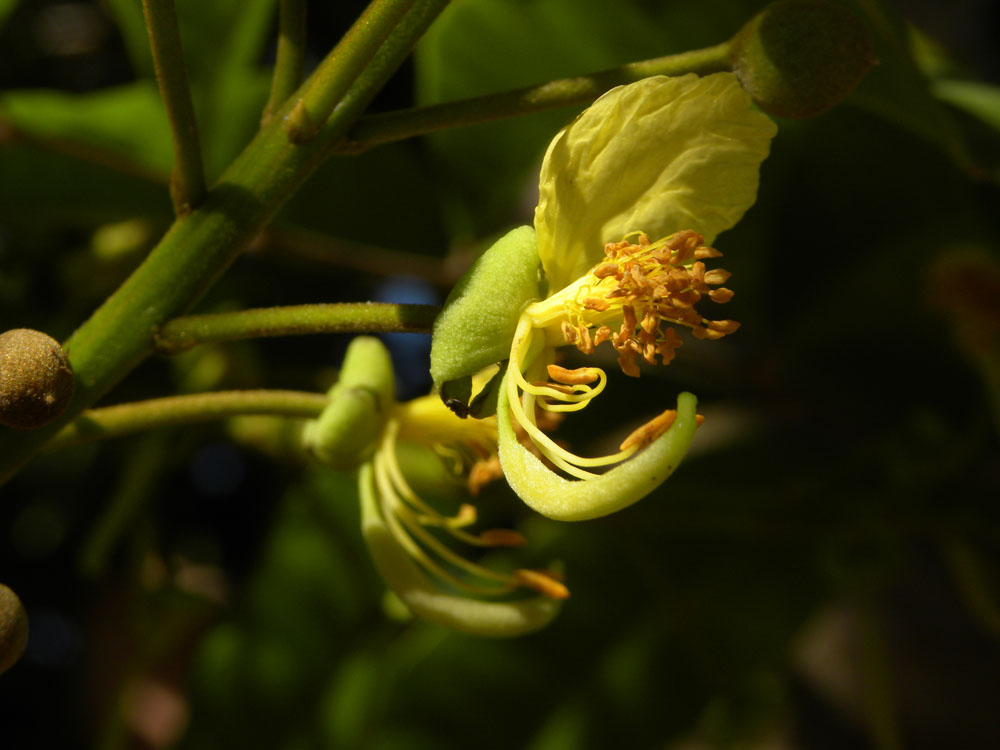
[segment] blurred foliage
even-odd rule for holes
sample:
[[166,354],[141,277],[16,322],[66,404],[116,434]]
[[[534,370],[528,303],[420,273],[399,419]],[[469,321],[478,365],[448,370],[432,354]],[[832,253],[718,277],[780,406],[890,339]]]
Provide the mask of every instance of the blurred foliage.
[[[971,250],[994,270],[1000,262],[1000,87],[886,1],[845,2],[871,29],[880,62],[845,103],[813,121],[780,121],[755,208],[718,241],[738,294],[728,309],[744,328],[721,346],[689,341],[674,364],[609,392],[562,429],[582,453],[617,439],[609,420],[641,422],[684,388],[697,393],[708,420],[687,463],[654,495],[609,519],[563,526],[529,516],[503,487],[489,488],[485,511],[526,532],[530,556],[563,561],[573,596],[549,630],[512,642],[485,641],[394,618],[358,535],[354,478],[308,465],[298,448],[297,425],[264,420],[192,429],[39,457],[2,490],[0,576],[23,599],[33,628],[25,659],[0,679],[0,724],[10,747],[369,748],[837,747],[980,748],[998,745],[1000,651],[990,617],[1000,592],[998,427],[989,404],[1000,368],[983,367],[964,345],[963,319],[940,306],[940,259]],[[157,98],[138,2],[0,2],[0,329],[29,325],[63,338],[116,287],[169,223],[169,135]],[[391,297],[383,257],[399,277],[420,277],[424,263],[531,219],[538,163],[549,138],[578,110],[561,110],[447,132],[329,161],[287,205],[272,230],[206,297],[200,310]],[[742,0],[660,3],[647,0],[462,0],[441,16],[376,106],[382,109],[453,100],[715,44],[738,30],[764,3]],[[273,0],[177,1],[208,171],[215,177],[257,128],[273,54]],[[335,336],[213,346],[141,365],[110,397],[115,401],[212,388],[279,387],[325,390],[347,341]],[[312,3],[312,55],[324,55],[361,8]],[[426,350],[409,340],[391,342],[398,371],[426,368]],[[415,282],[419,293],[441,300],[439,277]],[[973,46],[990,19],[969,17],[966,33]],[[980,306],[984,330],[997,331],[994,307]],[[889,685],[889,699],[872,698],[871,685]],[[307,247],[295,229],[327,238]]]

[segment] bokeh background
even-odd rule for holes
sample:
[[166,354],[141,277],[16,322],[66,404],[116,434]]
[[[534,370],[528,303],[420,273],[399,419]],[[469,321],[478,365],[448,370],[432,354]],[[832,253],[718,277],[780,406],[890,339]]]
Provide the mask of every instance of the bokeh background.
[[[880,62],[845,103],[814,120],[781,120],[754,209],[718,240],[737,295],[727,310],[744,328],[719,344],[686,343],[673,365],[613,383],[604,397],[561,429],[582,453],[614,440],[691,389],[708,419],[683,467],[646,501],[606,519],[564,526],[532,516],[505,487],[492,486],[483,499],[490,513],[526,532],[535,560],[563,560],[573,596],[547,631],[514,641],[483,640],[395,617],[359,538],[354,478],[310,464],[298,449],[296,423],[252,419],[162,432],[40,456],[0,492],[0,579],[19,593],[29,613],[32,634],[23,660],[0,678],[0,743],[3,747],[194,748],[531,748],[983,748],[1000,746],[1000,454],[1000,68],[996,3],[859,0],[847,4],[870,28]],[[134,267],[169,224],[170,135],[158,99],[137,1],[0,0],[0,328],[35,327],[64,340]],[[200,303],[198,311],[332,301],[438,302],[491,237],[531,219],[540,157],[550,137],[580,109],[567,109],[449,132],[332,159],[291,199],[273,226]],[[731,35],[764,4],[747,0],[455,0],[373,106],[375,110],[454,100],[714,44]],[[216,176],[253,134],[266,94],[275,36],[275,0],[177,0],[208,172]],[[109,395],[107,403],[225,387],[327,389],[348,339],[316,336],[211,346],[144,363]],[[402,399],[427,392],[427,336],[390,336]],[[332,46],[362,8],[360,3],[312,3],[308,22],[313,64]]]

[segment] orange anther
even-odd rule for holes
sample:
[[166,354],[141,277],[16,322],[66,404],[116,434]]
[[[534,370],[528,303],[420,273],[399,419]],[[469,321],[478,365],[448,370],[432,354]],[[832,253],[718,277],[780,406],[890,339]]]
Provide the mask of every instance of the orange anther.
[[677,414],[675,410],[668,409],[635,430],[621,443],[620,450],[624,451],[634,446],[641,448],[651,443],[667,431],[676,419]]
[[558,383],[562,383],[568,385],[574,385],[587,383],[591,383],[599,379],[600,375],[600,369],[591,367],[584,367],[573,369],[567,369],[555,364],[551,364],[547,366],[548,376]]
[[541,571],[525,569],[519,569],[514,571],[513,577],[517,582],[526,587],[531,588],[551,598],[558,599],[564,599],[569,598],[570,594],[566,586],[552,577],[550,573]]
[[704,282],[711,285],[718,285],[726,282],[731,276],[729,272],[723,269],[713,269],[704,273]]
[[602,279],[607,277],[616,275],[618,272],[618,264],[613,262],[606,262],[599,265],[594,269],[593,273],[597,278]]
[[597,297],[588,297],[584,299],[583,304],[584,308],[600,312],[606,311],[610,307],[610,303],[603,298]]
[[709,330],[717,331],[726,334],[732,333],[739,329],[740,323],[736,321],[728,320],[720,320],[718,321],[710,321],[707,323]]

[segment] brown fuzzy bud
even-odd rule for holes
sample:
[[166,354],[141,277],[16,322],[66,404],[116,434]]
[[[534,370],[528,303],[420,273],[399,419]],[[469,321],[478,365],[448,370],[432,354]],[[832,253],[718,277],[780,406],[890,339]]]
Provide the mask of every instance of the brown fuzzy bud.
[[13,329],[0,334],[0,424],[19,429],[34,429],[46,425],[62,413],[70,402],[74,388],[74,376],[66,356],[59,343],[44,333],[30,329]]
[[824,0],[780,0],[769,5],[745,25],[732,39],[731,59],[733,71],[760,107],[770,114],[791,118],[811,117],[819,114],[843,100],[877,60],[868,31],[858,18],[845,8]]
[[28,621],[24,608],[16,594],[6,586],[0,583],[0,675],[17,662],[22,654],[27,643],[28,631]]

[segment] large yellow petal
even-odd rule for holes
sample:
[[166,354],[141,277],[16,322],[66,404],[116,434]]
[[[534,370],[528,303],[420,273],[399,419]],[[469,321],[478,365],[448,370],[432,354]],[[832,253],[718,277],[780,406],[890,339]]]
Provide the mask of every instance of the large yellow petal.
[[759,165],[767,155],[777,127],[767,116],[750,108],[751,100],[731,73],[719,73],[707,76],[653,77],[613,89],[600,98],[552,140],[544,159],[540,177],[540,197],[534,219],[541,262],[550,279],[550,290],[557,291],[583,274],[603,257],[603,242],[619,240],[630,231],[643,230],[654,239],[688,228],[704,234],[706,244],[711,244],[718,233],[734,225],[756,199]]
[[691,393],[681,393],[678,398],[676,420],[665,433],[635,455],[596,478],[585,480],[565,479],[546,466],[520,443],[513,430],[506,388],[501,386],[498,405],[499,458],[508,484],[527,505],[540,514],[558,521],[578,521],[594,519],[616,512],[642,499],[666,480],[679,465],[687,453],[697,428],[696,408],[697,400]]

